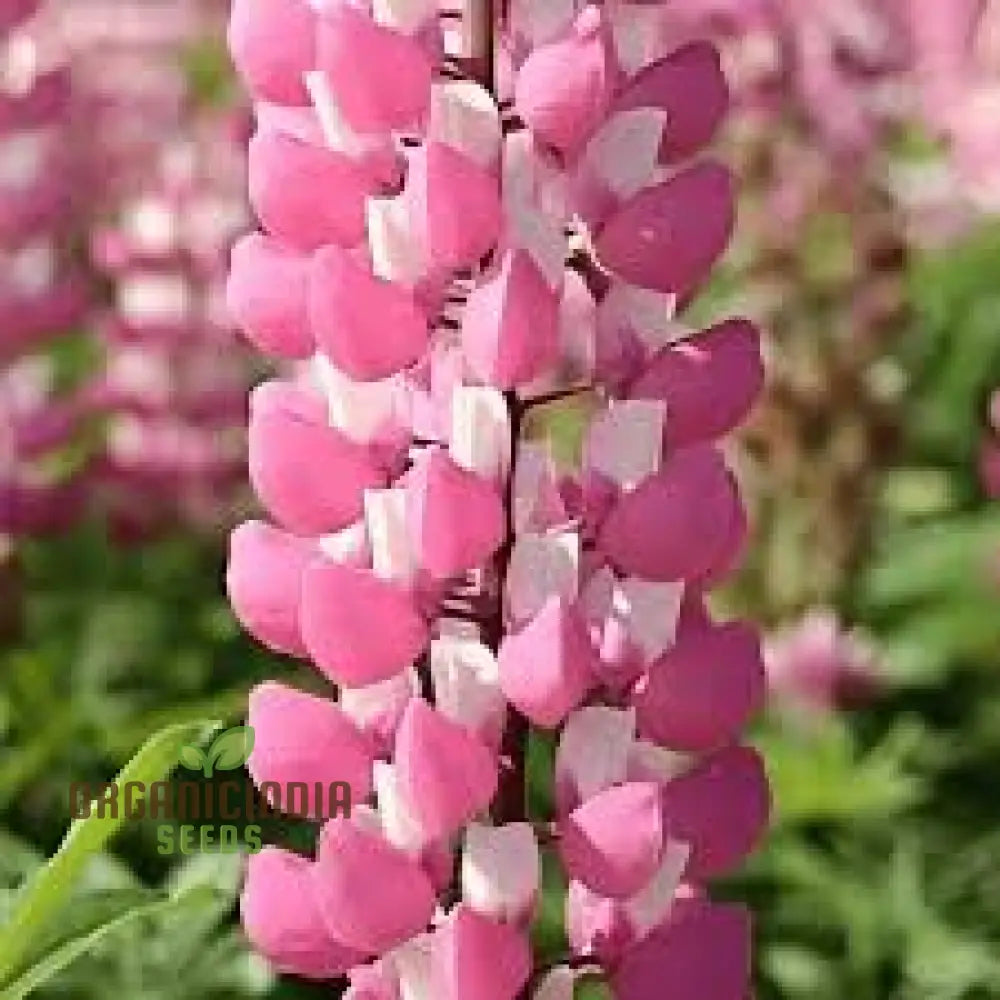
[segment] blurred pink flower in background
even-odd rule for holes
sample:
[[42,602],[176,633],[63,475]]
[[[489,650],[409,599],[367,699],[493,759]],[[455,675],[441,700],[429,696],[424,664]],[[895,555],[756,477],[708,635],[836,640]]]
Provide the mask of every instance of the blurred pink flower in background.
[[988,413],[989,419],[989,425],[985,439],[980,449],[980,476],[983,487],[991,498],[1000,499],[1000,390],[996,390],[991,397]]
[[765,646],[765,663],[771,696],[777,707],[800,708],[822,712],[832,712],[862,707],[875,698],[883,682],[879,652],[870,640],[862,634],[843,625],[836,612],[829,609],[815,609],[806,613],[799,622],[786,626],[770,636]]

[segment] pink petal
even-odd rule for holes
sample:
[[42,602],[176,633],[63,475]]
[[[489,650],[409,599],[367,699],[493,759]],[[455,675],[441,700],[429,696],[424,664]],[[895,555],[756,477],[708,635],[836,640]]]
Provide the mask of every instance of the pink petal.
[[308,322],[307,293],[308,259],[284,248],[275,240],[262,233],[253,233],[242,238],[233,246],[226,292],[228,312],[233,320],[262,352],[273,357],[285,359],[305,359],[313,353],[314,346]]
[[376,133],[404,129],[422,123],[430,104],[432,69],[429,57],[414,38],[375,22],[369,14],[350,4],[337,2],[327,6],[319,18],[317,67],[326,73],[338,107],[353,130],[359,133]]
[[478,286],[469,298],[462,324],[462,347],[471,369],[485,383],[505,390],[534,381],[555,364],[559,350],[559,297],[545,279],[527,252],[513,251],[505,254],[500,272],[493,278]]
[[314,886],[321,914],[329,932],[352,947],[370,954],[379,954],[398,946],[426,928],[433,914],[436,902],[432,885],[416,861],[390,844],[379,834],[366,831],[350,820],[334,818],[323,827],[314,877]]
[[640,192],[614,214],[596,238],[597,255],[604,267],[629,284],[656,291],[674,293],[685,300],[706,277],[712,266],[727,246],[734,223],[734,196],[732,180],[728,171],[718,164],[707,162],[691,167],[664,182]]
[[240,622],[260,641],[275,651],[301,656],[306,654],[298,624],[302,582],[306,566],[314,556],[311,543],[261,522],[251,521],[235,529],[230,537],[229,558],[226,578],[229,600]]
[[658,869],[664,844],[659,785],[634,782],[603,790],[572,812],[561,826],[560,852],[570,878],[578,880],[598,894],[619,899],[633,895],[645,887]]
[[675,645],[650,666],[647,676],[635,697],[640,735],[672,749],[704,751],[719,747],[735,736],[759,707],[764,696],[765,678],[759,639],[754,629],[741,622],[705,628],[688,628],[679,632]]
[[549,599],[543,608],[527,626],[519,632],[504,638],[499,651],[501,686],[506,696],[519,711],[540,726],[554,727],[579,705],[593,685],[598,664],[597,655],[590,641],[586,626],[578,611],[557,595]]
[[418,820],[431,838],[449,837],[476,815],[487,808],[496,792],[498,779],[498,765],[493,753],[469,730],[445,717],[422,700],[415,698],[410,701],[396,735],[395,758],[403,794],[411,804]]
[[565,914],[567,936],[573,953],[579,956],[595,956],[602,964],[610,966],[617,964],[623,952],[633,944],[634,934],[623,902],[594,893],[581,882],[571,881],[566,897]]
[[384,379],[415,363],[427,349],[430,333],[427,320],[412,293],[402,285],[384,281],[373,274],[367,266],[339,247],[329,246],[317,252],[312,261],[310,276],[309,309],[312,327],[319,347],[339,369],[353,379],[363,381]]
[[303,74],[313,68],[315,60],[316,17],[307,0],[234,0],[228,30],[229,47],[234,63],[254,97],[280,104],[305,105],[309,99],[303,81]]
[[317,420],[315,397],[306,390],[288,382],[275,381],[262,384],[252,392],[249,432],[249,461],[250,479],[259,498],[283,525],[300,534],[317,535],[339,530],[359,518],[363,511],[363,490],[383,487],[387,481],[386,472],[376,462],[372,450],[346,437],[326,422]]
[[695,769],[668,782],[662,788],[663,816],[669,839],[691,844],[692,850],[687,876],[695,880],[729,873],[749,854],[767,824],[770,810],[770,795],[767,778],[760,756],[752,748],[735,746],[717,752]]
[[670,1000],[739,1000],[746,995],[750,977],[750,923],[747,911],[741,906],[714,904],[696,898],[676,901],[667,923],[627,952],[613,979],[613,989],[616,1000],[660,1000],[664,995],[664,984],[669,982]]
[[434,935],[432,957],[435,1000],[516,1000],[527,983],[531,972],[531,954],[525,934],[515,927],[483,916],[460,904]]
[[597,545],[621,573],[655,581],[692,580],[707,572],[731,543],[731,526],[740,502],[733,478],[720,455],[710,447],[702,446],[677,453],[664,463],[662,469],[619,500],[603,523]]
[[301,626],[304,643],[317,667],[335,683],[352,687],[367,686],[389,678],[405,669],[419,656],[429,639],[427,624],[416,609],[412,595],[404,588],[376,577],[368,571],[356,569],[321,559],[307,567],[302,585]]
[[587,7],[578,18],[569,38],[536,48],[522,66],[517,76],[515,99],[517,110],[533,133],[544,143],[565,155],[574,153],[603,119],[613,86],[613,73],[603,19],[599,8]]
[[261,129],[254,135],[249,146],[248,179],[250,200],[264,227],[275,236],[297,249],[309,252],[328,242],[351,248],[357,245],[365,238],[365,200],[374,190],[373,184],[361,167],[342,154],[304,142],[297,138],[274,129]]
[[430,140],[411,155],[408,177],[404,194],[415,233],[419,235],[429,261],[437,270],[453,271],[476,264],[495,245],[499,232],[501,218],[499,184],[493,172],[449,146]]
[[667,406],[665,441],[670,448],[676,449],[720,437],[743,421],[762,387],[764,374],[760,351],[760,336],[756,328],[746,320],[729,320],[686,340],[667,346],[656,355],[628,393],[629,397],[663,400]]
[[304,857],[268,846],[261,853],[249,855],[240,904],[243,928],[255,950],[262,954],[281,972],[318,980],[336,979],[365,957],[340,943],[329,934],[321,917],[312,887],[313,863]]
[[667,112],[668,121],[660,148],[660,161],[666,163],[673,163],[693,155],[710,142],[729,108],[729,92],[717,49],[710,42],[698,41],[687,45],[641,71],[614,101],[610,113],[615,114],[643,107],[657,107]]
[[458,467],[441,448],[431,448],[420,454],[406,479],[407,524],[411,533],[411,542],[421,568],[437,579],[448,579],[486,563],[503,542],[506,530],[505,511],[495,485],[490,481]]
[[[266,782],[282,785],[284,798],[277,805],[301,807],[299,799],[290,800],[289,784],[306,783],[308,815],[316,820],[329,806],[327,795],[331,783],[342,782],[350,784],[352,804],[364,801],[371,792],[373,757],[371,744],[333,702],[304,693],[275,682],[269,682],[253,688],[249,697],[248,723],[256,733],[254,747],[248,762],[248,769],[257,787]],[[316,783],[323,786],[323,799],[317,802],[314,790]]]

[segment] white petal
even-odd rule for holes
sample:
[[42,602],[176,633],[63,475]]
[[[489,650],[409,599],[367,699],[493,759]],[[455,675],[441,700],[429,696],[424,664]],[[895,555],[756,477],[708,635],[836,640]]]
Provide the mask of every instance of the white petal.
[[366,214],[370,253],[374,273],[385,280],[414,285],[424,275],[426,259],[415,227],[411,226],[406,201],[402,198],[372,198],[366,201]]
[[477,640],[450,635],[432,640],[430,652],[430,666],[435,694],[435,705],[447,717],[477,732],[488,742],[499,744],[506,716],[506,700],[500,687],[499,669],[495,655],[487,646]]
[[555,767],[557,786],[566,785],[575,790],[580,801],[585,801],[601,791],[626,780],[629,761],[635,737],[635,709],[623,710],[600,706],[584,707],[571,714],[563,730],[558,747]]
[[662,136],[667,123],[666,111],[656,108],[638,108],[616,114],[604,124],[588,144],[584,155],[589,170],[602,180],[611,192],[621,199],[626,199],[637,193],[656,179],[660,170],[658,160]]
[[437,14],[437,5],[435,0],[372,0],[372,13],[375,20],[385,26],[394,28],[406,34],[414,34]]
[[555,525],[565,523],[568,517],[558,490],[557,471],[548,441],[526,441],[518,445],[518,457],[514,472],[513,495],[513,519],[515,534],[538,533]]
[[628,766],[628,780],[665,782],[680,776],[690,770],[698,759],[693,755],[661,747],[654,743],[637,739],[633,744],[629,755]]
[[374,783],[383,832],[388,841],[401,850],[413,853],[421,851],[428,844],[428,838],[421,824],[414,814],[412,806],[401,788],[396,766],[383,761],[375,761],[373,769]]
[[676,296],[639,288],[616,280],[598,307],[598,323],[602,328],[615,329],[629,329],[651,350],[656,350],[665,345],[681,339],[689,334],[689,330],[676,322]]
[[690,845],[675,841],[668,841],[660,867],[649,884],[639,893],[627,901],[626,909],[638,938],[642,938],[662,923],[672,904],[678,887],[683,877],[691,851]]
[[515,622],[524,622],[538,613],[551,596],[560,595],[570,602],[577,596],[579,581],[580,551],[580,535],[575,529],[537,534],[524,534],[517,538],[511,554],[506,583],[506,595],[509,614]]
[[415,670],[411,668],[391,678],[373,685],[353,688],[344,687],[340,689],[338,702],[341,709],[360,729],[367,729],[377,725],[380,720],[400,713],[412,697],[418,694],[420,689],[419,679]]
[[604,412],[596,415],[589,427],[585,448],[585,463],[589,468],[602,474],[626,490],[630,490],[659,469],[663,445],[663,432],[666,419],[666,406],[661,400],[636,400],[613,402]]
[[375,574],[383,579],[405,581],[411,579],[415,572],[415,560],[406,513],[406,491],[402,489],[370,490],[364,492],[365,521],[371,546],[372,566]]
[[616,617],[625,623],[629,635],[639,646],[647,663],[657,658],[674,644],[684,589],[683,583],[677,582],[660,583],[632,577],[622,580],[617,586],[613,603]]
[[498,827],[472,824],[467,828],[461,870],[463,899],[474,909],[486,916],[499,920],[513,921],[523,919],[530,915],[539,890],[540,878],[540,853],[535,835],[529,823],[516,823]]
[[435,994],[433,968],[433,934],[423,934],[408,941],[388,954],[384,959],[395,972],[398,979],[400,1000],[439,1000]]
[[460,386],[452,394],[451,431],[449,446],[450,457],[460,466],[487,478],[499,478],[505,475],[511,461],[511,429],[509,412],[503,394],[490,387]]
[[429,136],[465,154],[485,168],[496,162],[499,153],[501,138],[500,110],[486,88],[470,81],[450,81],[434,84],[430,112]]
[[400,387],[396,378],[372,382],[354,382],[336,368],[324,354],[318,352],[312,359],[310,367],[314,383],[325,396],[328,402],[330,423],[353,440],[360,442],[372,441],[387,425],[391,425],[398,411]]
[[570,967],[560,966],[549,971],[543,978],[535,991],[533,1000],[573,1000],[576,977],[576,973]]

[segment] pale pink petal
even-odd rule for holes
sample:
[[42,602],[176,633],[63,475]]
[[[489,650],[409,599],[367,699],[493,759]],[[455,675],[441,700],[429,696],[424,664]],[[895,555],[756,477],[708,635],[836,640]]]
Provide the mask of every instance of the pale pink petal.
[[404,670],[414,662],[426,645],[429,637],[427,624],[416,608],[412,594],[396,584],[379,579],[369,572],[318,559],[308,567],[302,581],[301,629],[304,643],[317,667],[334,682],[350,687],[367,686],[387,679]]
[[476,912],[496,920],[519,922],[530,917],[539,891],[541,866],[539,847],[532,826],[528,823],[512,823],[497,827],[472,824],[466,830],[461,869],[461,882],[464,901]]
[[433,936],[433,957],[435,1000],[516,1000],[529,978],[531,970],[531,953],[525,934],[511,925],[494,921],[460,904]]
[[661,811],[659,786],[653,783],[629,783],[604,790],[583,803],[561,825],[560,853],[569,875],[599,894],[619,899],[634,895],[647,885],[659,867],[665,841]]
[[229,48],[234,64],[255,97],[280,104],[303,105],[309,103],[302,76],[313,67],[315,59],[316,17],[307,0],[233,0],[228,31]]
[[396,735],[395,760],[403,792],[411,803],[417,818],[432,838],[447,837],[489,806],[496,792],[498,781],[498,762],[492,751],[469,730],[447,718],[420,699],[413,699],[408,705]]
[[462,344],[464,353],[473,372],[486,383],[502,389],[508,389],[534,381],[557,361],[559,346],[559,297],[545,280],[530,256],[521,250],[506,253],[498,274],[475,289],[468,301],[462,324]]
[[306,305],[308,259],[288,250],[263,233],[254,233],[244,237],[235,244],[231,252],[230,269],[226,291],[227,309],[230,316],[259,350],[270,356],[285,359],[304,359],[314,351]]
[[315,419],[323,409],[317,398],[293,383],[276,381],[259,385],[252,394],[248,444],[250,478],[258,497],[284,526],[301,534],[316,535],[335,531],[345,527],[363,514],[364,490],[384,486],[388,475],[376,462],[372,449],[352,441],[322,420]]
[[352,947],[369,954],[379,954],[399,945],[426,928],[432,918],[436,900],[431,883],[416,861],[390,844],[379,834],[367,831],[351,820],[335,819],[323,826],[313,883],[321,914],[329,932]]
[[588,706],[571,713],[561,733],[555,761],[555,782],[558,807],[561,814],[567,814],[594,795],[626,780],[630,752],[635,738],[635,713],[631,710],[624,710],[603,706]]
[[306,567],[315,554],[309,542],[261,522],[253,521],[244,524],[234,530],[230,538],[226,583],[230,602],[239,620],[257,639],[276,651],[304,657],[306,653],[299,627],[299,611],[303,578]]
[[[276,783],[283,788],[278,801],[271,801],[276,806],[301,808],[301,800],[293,798],[289,786],[293,783],[305,783],[305,802],[310,818],[321,818],[322,810],[329,807],[328,792],[330,784],[344,782],[351,786],[351,803],[361,803],[371,792],[373,755],[371,744],[333,702],[298,691],[276,682],[270,682],[254,687],[249,696],[248,725],[254,729],[255,743],[247,767],[258,788],[263,782]],[[323,785],[323,798],[317,802],[315,792],[316,784]]]
[[503,542],[506,530],[506,520],[501,498],[493,482],[457,466],[442,448],[429,448],[419,455],[406,477],[407,519],[414,551],[420,567],[436,579],[447,579],[486,563]]
[[349,377],[361,381],[383,379],[415,363],[427,349],[430,333],[427,319],[411,291],[401,285],[379,279],[358,259],[339,247],[329,246],[317,251],[312,260],[309,282],[309,312],[312,330],[319,348]]
[[535,49],[519,70],[514,101],[521,117],[542,142],[566,155],[575,152],[601,120],[605,113],[614,84],[612,62],[601,11],[595,7],[588,7],[579,16],[569,37]]
[[519,711],[539,726],[554,727],[579,705],[594,684],[597,656],[579,612],[555,595],[525,628],[504,638],[499,653],[501,684],[506,696]]
[[317,980],[336,979],[363,959],[364,955],[340,943],[331,936],[322,919],[312,889],[313,863],[304,857],[269,847],[248,857],[245,879],[240,902],[243,928],[253,947],[270,961],[278,971]]

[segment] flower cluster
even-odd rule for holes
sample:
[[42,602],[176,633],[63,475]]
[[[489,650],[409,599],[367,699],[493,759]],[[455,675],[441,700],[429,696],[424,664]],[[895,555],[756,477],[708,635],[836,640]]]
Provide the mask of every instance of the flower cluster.
[[[282,970],[317,979],[349,978],[352,1000],[501,1000],[572,997],[576,977],[599,971],[623,1000],[657,998],[669,980],[674,997],[740,1000],[749,988],[749,917],[741,907],[711,902],[706,885],[742,862],[768,820],[768,785],[758,755],[736,741],[763,696],[764,678],[758,636],[746,623],[713,621],[704,594],[735,567],[747,528],[735,481],[716,445],[747,413],[763,381],[757,330],[741,319],[693,332],[676,318],[727,245],[733,220],[733,185],[726,169],[702,154],[724,118],[729,94],[712,45],[677,45],[646,30],[656,6],[513,3],[501,13],[479,2],[448,10],[431,0],[374,3],[235,0],[228,36],[235,62],[257,103],[248,163],[251,201],[263,228],[234,247],[228,290],[229,310],[262,353],[286,363],[290,372],[253,390],[249,434],[250,479],[272,520],[246,523],[232,534],[227,582],[233,607],[248,630],[272,649],[308,660],[339,690],[336,702],[270,682],[252,692],[249,719],[257,737],[249,768],[258,785],[350,781],[360,808],[322,824],[315,859],[271,848],[251,859],[241,906],[249,938]],[[572,951],[556,968],[535,968],[528,941],[543,850],[555,852],[569,879],[565,920]],[[527,815],[524,758],[529,729],[555,740],[554,815]]]
[[69,332],[86,305],[83,283],[63,251],[76,222],[72,195],[77,178],[67,131],[72,104],[69,73],[63,66],[45,72],[37,57],[37,34],[33,18],[38,4],[5,1],[0,7],[0,536],[42,531],[66,523],[80,510],[80,485],[61,481],[38,461],[67,441],[73,430],[77,403],[54,398],[52,366],[40,352],[56,337]]
[[180,64],[180,54],[206,30],[217,4],[170,2],[138,10],[134,20],[116,4],[106,8],[89,2],[66,9],[66,35],[72,39],[74,72],[105,142],[94,150],[96,224],[90,242],[92,264],[108,281],[113,301],[98,321],[105,351],[102,369],[89,394],[92,407],[106,417],[107,437],[94,480],[103,510],[121,533],[145,532],[180,518],[195,525],[213,524],[231,504],[246,471],[243,457],[247,360],[234,342],[223,311],[227,245],[246,224],[244,132],[239,114],[198,103]]

